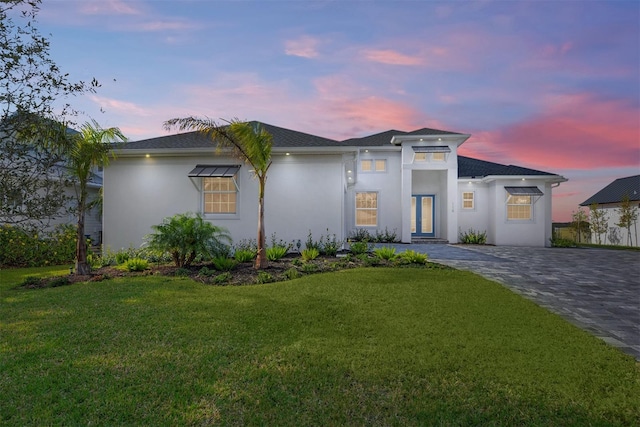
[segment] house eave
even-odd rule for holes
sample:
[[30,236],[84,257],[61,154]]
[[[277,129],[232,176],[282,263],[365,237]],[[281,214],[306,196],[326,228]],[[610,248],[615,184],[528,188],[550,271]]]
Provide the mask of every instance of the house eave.
[[498,180],[510,180],[533,181],[540,181],[552,183],[559,183],[566,182],[569,180],[563,176],[557,175],[489,175],[482,177],[458,177],[462,180],[477,179],[484,183],[489,183]]
[[454,144],[458,147],[464,143],[471,135],[469,134],[436,134],[434,135],[397,135],[392,137],[390,143],[394,145],[401,145],[404,143],[428,143],[440,144],[447,143]]

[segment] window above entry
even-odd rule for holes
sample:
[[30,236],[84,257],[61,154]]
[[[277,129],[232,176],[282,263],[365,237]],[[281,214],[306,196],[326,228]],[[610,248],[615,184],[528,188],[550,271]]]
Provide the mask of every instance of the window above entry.
[[446,161],[451,150],[449,146],[412,146],[414,153],[414,161],[417,162],[428,162],[426,161],[441,162]]

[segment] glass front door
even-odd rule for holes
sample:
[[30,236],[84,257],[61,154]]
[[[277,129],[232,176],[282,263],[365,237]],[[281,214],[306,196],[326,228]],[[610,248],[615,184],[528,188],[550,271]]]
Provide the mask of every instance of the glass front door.
[[412,195],[411,224],[411,232],[413,236],[431,237],[435,237],[434,224],[435,200],[435,195]]

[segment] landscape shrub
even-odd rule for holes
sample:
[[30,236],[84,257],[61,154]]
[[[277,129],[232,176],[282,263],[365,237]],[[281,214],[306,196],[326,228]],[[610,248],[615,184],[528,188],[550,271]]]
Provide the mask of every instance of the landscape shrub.
[[370,249],[370,244],[366,241],[355,241],[350,244],[350,250],[352,254],[356,255],[363,254],[367,253]]
[[384,231],[382,231],[376,230],[375,241],[378,243],[393,243],[398,241],[396,229],[395,229],[391,232],[390,233],[387,227],[385,227]]
[[0,267],[30,267],[73,263],[75,259],[76,231],[74,225],[59,225],[49,232],[38,233],[18,226],[0,225]]
[[233,276],[229,271],[221,273],[213,278],[213,283],[218,284],[225,284],[232,280]]
[[271,261],[276,261],[282,258],[287,254],[288,250],[289,249],[285,246],[275,246],[271,247],[266,248],[266,255],[268,260]]
[[274,277],[269,273],[264,271],[259,271],[257,274],[256,283],[259,284],[263,284],[270,283],[275,281]]
[[198,275],[207,277],[213,275],[213,271],[208,268],[209,267],[204,266],[199,270]]
[[216,270],[221,271],[229,271],[233,269],[237,265],[237,261],[235,259],[229,258],[225,256],[220,256],[213,258],[212,263]]
[[369,242],[374,240],[367,229],[357,229],[357,228],[350,232],[350,233],[348,237],[348,240],[352,242]]
[[307,248],[302,251],[301,256],[304,261],[308,261],[316,259],[320,254],[319,250],[316,248]]
[[374,254],[380,259],[389,260],[393,260],[396,256],[396,250],[394,247],[386,246],[374,249]]
[[465,232],[460,232],[459,237],[459,242],[466,244],[486,244],[487,236],[486,231],[481,232],[477,231],[472,228]]
[[397,255],[396,261],[400,264],[426,264],[428,257],[426,254],[419,253],[413,250],[407,250]]
[[148,261],[144,259],[138,258],[132,258],[124,262],[123,266],[127,271],[132,272],[136,271],[137,272],[146,270],[148,267]]
[[552,247],[564,248],[568,248],[577,247],[577,245],[575,241],[571,239],[554,237],[549,240],[551,241],[550,242]]
[[319,268],[318,267],[316,264],[310,263],[306,263],[301,266],[303,273],[312,273],[317,272]]
[[315,249],[319,251],[320,251],[320,242],[315,241],[313,238],[311,230],[309,230],[309,231],[306,242],[305,243],[305,248],[308,249]]
[[342,242],[337,240],[336,234],[331,234],[327,228],[327,232],[326,236],[321,234],[320,240],[317,248],[321,254],[328,256],[335,256],[342,245]]
[[236,249],[234,255],[235,260],[240,263],[246,262],[250,262],[254,260],[257,254],[257,252],[253,250],[249,249]]
[[231,239],[226,229],[216,226],[204,220],[201,214],[184,213],[164,218],[161,224],[152,226],[154,233],[145,237],[150,249],[170,254],[176,267],[189,267],[198,256],[206,256],[217,257],[224,253],[225,255],[229,253],[228,245]]
[[283,276],[285,279],[290,280],[300,277],[300,274],[297,269],[292,267],[284,271]]
[[178,277],[186,277],[190,275],[190,270],[181,266],[174,271],[174,275]]
[[125,250],[120,250],[122,251],[118,251],[115,255],[115,261],[117,265],[121,265],[126,263],[129,260],[130,256],[129,252]]

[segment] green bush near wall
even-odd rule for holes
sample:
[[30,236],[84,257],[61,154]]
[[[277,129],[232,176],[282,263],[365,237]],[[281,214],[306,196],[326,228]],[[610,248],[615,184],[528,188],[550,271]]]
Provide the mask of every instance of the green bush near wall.
[[25,230],[20,227],[3,224],[0,228],[0,267],[30,267],[56,265],[75,262],[76,230],[73,225],[63,225],[56,227],[53,231],[39,234]]

